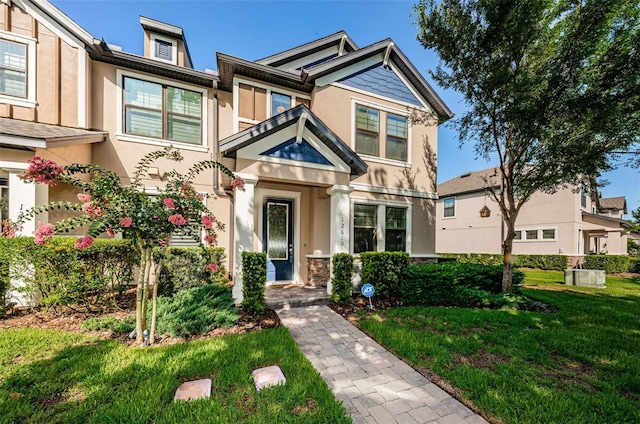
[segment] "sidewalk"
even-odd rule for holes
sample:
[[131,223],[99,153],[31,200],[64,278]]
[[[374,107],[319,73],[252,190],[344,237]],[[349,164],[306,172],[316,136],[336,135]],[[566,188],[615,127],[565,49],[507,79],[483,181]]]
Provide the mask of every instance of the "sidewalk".
[[355,424],[366,423],[384,424],[403,423],[474,424],[487,422],[392,354],[327,306],[322,305],[276,310],[278,315],[304,353],[351,415]]

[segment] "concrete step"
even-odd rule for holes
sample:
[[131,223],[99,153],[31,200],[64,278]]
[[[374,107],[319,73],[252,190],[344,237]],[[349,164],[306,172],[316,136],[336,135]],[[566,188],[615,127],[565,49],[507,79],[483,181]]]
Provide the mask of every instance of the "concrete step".
[[306,306],[321,305],[327,305],[330,301],[330,296],[326,291],[326,287],[308,286],[300,286],[291,284],[284,286],[269,286],[266,290],[266,304],[268,308],[275,309],[287,309]]

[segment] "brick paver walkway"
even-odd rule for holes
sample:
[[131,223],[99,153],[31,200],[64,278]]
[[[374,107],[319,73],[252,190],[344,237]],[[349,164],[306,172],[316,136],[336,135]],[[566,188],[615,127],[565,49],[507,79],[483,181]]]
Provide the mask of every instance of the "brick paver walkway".
[[388,351],[327,306],[322,305],[278,310],[278,315],[304,353],[351,415],[355,424],[364,423],[388,424],[397,423],[430,423],[447,424],[462,423],[467,424],[486,423],[486,421]]

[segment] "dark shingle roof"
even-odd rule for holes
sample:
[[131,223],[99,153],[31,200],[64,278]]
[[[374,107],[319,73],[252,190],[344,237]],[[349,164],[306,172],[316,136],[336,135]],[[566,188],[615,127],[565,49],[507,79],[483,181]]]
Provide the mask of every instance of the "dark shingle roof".
[[490,168],[488,169],[466,173],[437,185],[438,196],[442,197],[478,191],[482,191],[487,188],[499,185],[500,181],[499,173],[497,168]]
[[626,197],[622,196],[617,196],[619,197],[603,198],[599,199],[599,202],[601,209],[607,209],[626,210]]
[[108,132],[102,131],[60,126],[7,118],[0,118],[0,144],[15,147],[19,147],[31,149],[40,148],[60,147],[67,145],[92,143],[104,141]]

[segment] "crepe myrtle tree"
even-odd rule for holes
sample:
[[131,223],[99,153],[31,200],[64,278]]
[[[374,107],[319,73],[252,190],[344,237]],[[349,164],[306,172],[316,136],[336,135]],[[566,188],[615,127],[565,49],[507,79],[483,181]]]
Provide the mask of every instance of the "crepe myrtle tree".
[[[62,167],[50,160],[35,156],[30,160],[28,169],[21,177],[24,181],[46,184],[53,187],[58,183],[66,183],[79,189],[78,203],[66,202],[52,202],[23,212],[18,219],[18,225],[44,212],[56,210],[77,211],[74,215],[55,223],[38,223],[34,240],[38,244],[44,244],[55,234],[65,233],[80,227],[87,228],[87,234],[76,240],[75,245],[78,249],[85,249],[91,246],[95,237],[105,233],[111,236],[120,233],[134,244],[140,256],[140,272],[136,288],[136,339],[138,346],[145,343],[143,333],[147,326],[147,311],[150,295],[152,302],[151,321],[149,331],[149,343],[155,343],[156,314],[158,278],[163,266],[162,259],[154,263],[152,253],[153,248],[166,249],[173,233],[192,234],[205,233],[204,240],[210,246],[216,245],[217,230],[222,230],[223,226],[206,206],[203,196],[193,188],[193,178],[206,170],[218,169],[232,179],[231,185],[235,189],[244,190],[244,181],[218,162],[207,160],[196,163],[184,175],[174,170],[161,175],[162,184],[153,195],[147,194],[140,178],[148,172],[150,165],[160,159],[178,162],[183,158],[177,149],[171,147],[148,154],[139,161],[129,184],[124,184],[119,176],[114,172],[93,164],[73,164]],[[217,272],[220,264],[210,262],[206,267],[207,272]],[[15,234],[16,224],[10,225],[6,235]],[[152,266],[155,267],[155,281],[151,285],[150,278]]]
[[497,162],[496,176],[487,182],[487,193],[497,203],[506,226],[502,247],[504,257],[503,292],[512,290],[512,250],[516,220],[522,207],[536,191],[552,192],[565,185],[574,184],[579,187],[612,167],[620,152],[626,152],[640,142],[640,0],[421,0],[414,8],[419,42],[439,55],[440,63],[431,75],[442,87],[454,89],[463,95],[467,109],[452,123],[459,132],[459,142],[474,140],[476,156]]

